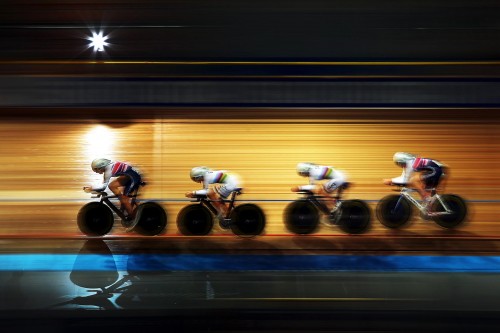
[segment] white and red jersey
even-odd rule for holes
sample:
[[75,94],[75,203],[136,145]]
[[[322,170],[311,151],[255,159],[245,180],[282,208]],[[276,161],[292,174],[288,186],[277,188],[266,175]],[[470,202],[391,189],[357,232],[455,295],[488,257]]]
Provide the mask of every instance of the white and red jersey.
[[[98,191],[102,191],[106,189],[112,177],[117,177],[121,175],[128,175],[136,178],[138,173],[128,164],[120,161],[115,161],[105,167],[103,175],[103,183],[96,186],[92,186],[92,190]],[[133,173],[133,175],[129,175],[129,173]]]
[[418,172],[426,170],[434,171],[443,167],[443,164],[435,160],[427,158],[416,157],[416,158],[407,161],[403,169],[401,176],[392,179],[393,184],[407,184],[411,177],[414,172]]

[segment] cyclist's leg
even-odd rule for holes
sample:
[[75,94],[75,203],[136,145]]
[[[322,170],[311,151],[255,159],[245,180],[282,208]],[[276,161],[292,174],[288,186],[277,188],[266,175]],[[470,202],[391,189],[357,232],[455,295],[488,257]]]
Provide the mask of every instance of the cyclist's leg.
[[226,207],[222,197],[220,195],[218,190],[220,186],[219,183],[212,188],[209,188],[207,192],[207,196],[212,202],[212,203],[215,207],[219,213],[220,215],[224,216],[226,212]]
[[340,179],[332,179],[325,183],[321,186],[319,188],[320,193],[321,191],[321,195],[323,195],[329,198],[329,199],[326,204],[329,210],[331,211],[336,207],[337,199],[336,197],[339,195],[339,190],[342,186],[344,182],[344,180],[339,178]]
[[415,172],[410,178],[408,183],[409,187],[413,188],[418,192],[422,199],[423,200],[424,200],[430,196],[430,192],[429,194],[427,190],[426,192],[426,184],[424,180],[424,176],[423,174],[419,172]]
[[118,198],[120,202],[123,206],[127,212],[129,216],[134,216],[134,210],[132,206],[128,197],[124,193],[124,191],[128,191],[127,187],[131,181],[129,177],[125,175],[121,175],[109,183],[108,187]]
[[433,194],[433,190],[437,187],[443,174],[443,171],[441,167],[437,166],[433,166],[428,172],[423,173],[421,178],[426,194],[426,198],[430,198]]

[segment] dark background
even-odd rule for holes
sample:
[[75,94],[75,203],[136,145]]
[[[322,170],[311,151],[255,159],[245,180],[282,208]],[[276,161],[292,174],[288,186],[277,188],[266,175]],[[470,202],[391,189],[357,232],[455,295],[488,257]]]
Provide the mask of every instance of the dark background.
[[[153,117],[161,113],[161,108],[184,106],[187,114],[191,108],[212,106],[347,107],[443,107],[490,108],[486,112],[470,113],[470,117],[486,117],[488,113],[498,114],[500,103],[500,2],[491,0],[393,0],[329,0],[266,0],[92,1],[71,0],[59,1],[10,0],[0,3],[0,120],[23,117],[44,120],[48,111],[65,120],[79,107],[78,118],[94,117],[93,108],[98,108],[101,116],[121,114],[111,107],[154,107]],[[469,331],[476,327],[494,331],[499,321],[495,311],[412,311],[401,309],[390,311],[313,311],[306,306],[297,310],[261,312],[254,308],[241,311],[185,311],[99,312],[13,311],[0,314],[7,330],[21,328],[25,331],[61,332],[108,331],[133,327],[133,331],[283,331],[410,331]],[[109,34],[109,45],[104,52],[95,52],[87,46],[89,42],[86,38],[94,29]]]
[[0,40],[2,47],[1,60],[88,60],[91,54],[85,50],[83,37],[89,33],[89,28],[103,29],[113,47],[108,50],[109,59],[118,60],[219,60],[352,61],[476,61],[497,60],[500,48],[497,42],[500,36],[500,2],[492,0],[459,0],[455,1],[439,0],[329,0],[272,0],[242,0],[116,1],[112,0],[96,1],[4,1],[0,13]]

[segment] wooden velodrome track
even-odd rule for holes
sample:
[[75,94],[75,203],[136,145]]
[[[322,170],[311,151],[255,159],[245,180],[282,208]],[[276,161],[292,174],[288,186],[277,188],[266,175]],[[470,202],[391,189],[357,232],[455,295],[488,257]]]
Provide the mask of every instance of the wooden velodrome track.
[[[91,198],[81,190],[83,185],[99,181],[101,177],[90,170],[90,163],[93,158],[103,156],[132,163],[142,171],[148,184],[141,193],[141,198],[160,200],[167,212],[169,221],[164,236],[179,236],[175,221],[179,210],[189,203],[183,193],[200,187],[188,178],[192,166],[205,165],[215,169],[225,169],[239,174],[243,180],[244,192],[238,200],[254,202],[264,210],[268,222],[262,238],[290,235],[284,225],[282,216],[285,206],[298,196],[290,192],[291,186],[308,182],[295,173],[296,162],[307,161],[333,166],[346,172],[353,184],[345,197],[367,200],[372,208],[372,227],[365,235],[393,237],[410,234],[417,237],[471,237],[500,238],[500,181],[499,126],[500,114],[497,110],[469,109],[220,109],[213,108],[187,109],[131,109],[75,110],[69,109],[3,110],[0,128],[0,234],[7,237],[80,236],[76,223],[77,210]],[[397,231],[385,229],[375,217],[375,202],[393,191],[380,183],[383,178],[399,176],[401,170],[392,163],[392,154],[397,151],[406,151],[437,159],[447,164],[452,169],[445,192],[458,194],[469,201],[469,221],[453,232],[445,231],[432,222],[424,222],[416,215],[410,224]],[[316,235],[345,236],[338,228],[322,226]],[[112,230],[113,235],[124,234],[120,226]]]

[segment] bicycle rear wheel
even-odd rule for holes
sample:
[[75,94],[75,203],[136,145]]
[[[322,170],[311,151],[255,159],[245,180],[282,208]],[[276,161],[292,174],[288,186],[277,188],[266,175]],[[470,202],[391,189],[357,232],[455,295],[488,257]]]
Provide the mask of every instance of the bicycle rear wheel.
[[255,236],[259,235],[263,232],[265,225],[265,216],[261,209],[257,206],[253,204],[244,204],[236,207],[231,213],[231,221],[230,228],[235,235],[246,237],[244,236]]
[[[441,199],[446,206],[450,212],[449,214],[438,215],[432,217],[435,223],[444,228],[453,228],[461,224],[465,220],[467,213],[467,206],[464,200],[460,196],[451,194],[445,194],[440,196]],[[436,213],[445,212],[443,205],[438,201],[440,200],[435,200],[431,208],[431,213]]]
[[317,208],[310,202],[306,200],[299,200],[291,203],[286,207],[284,215],[284,221],[287,228],[290,232],[297,234],[310,234],[316,231],[318,227],[319,223],[319,213]]
[[141,235],[152,236],[160,234],[165,228],[167,223],[167,216],[162,206],[154,202],[146,202],[139,205],[137,209],[137,216],[138,220],[137,224],[133,230]]
[[369,228],[370,222],[370,210],[368,206],[364,201],[358,200],[348,200],[342,202],[339,223],[339,228],[345,232],[352,234],[360,234],[364,232]]

